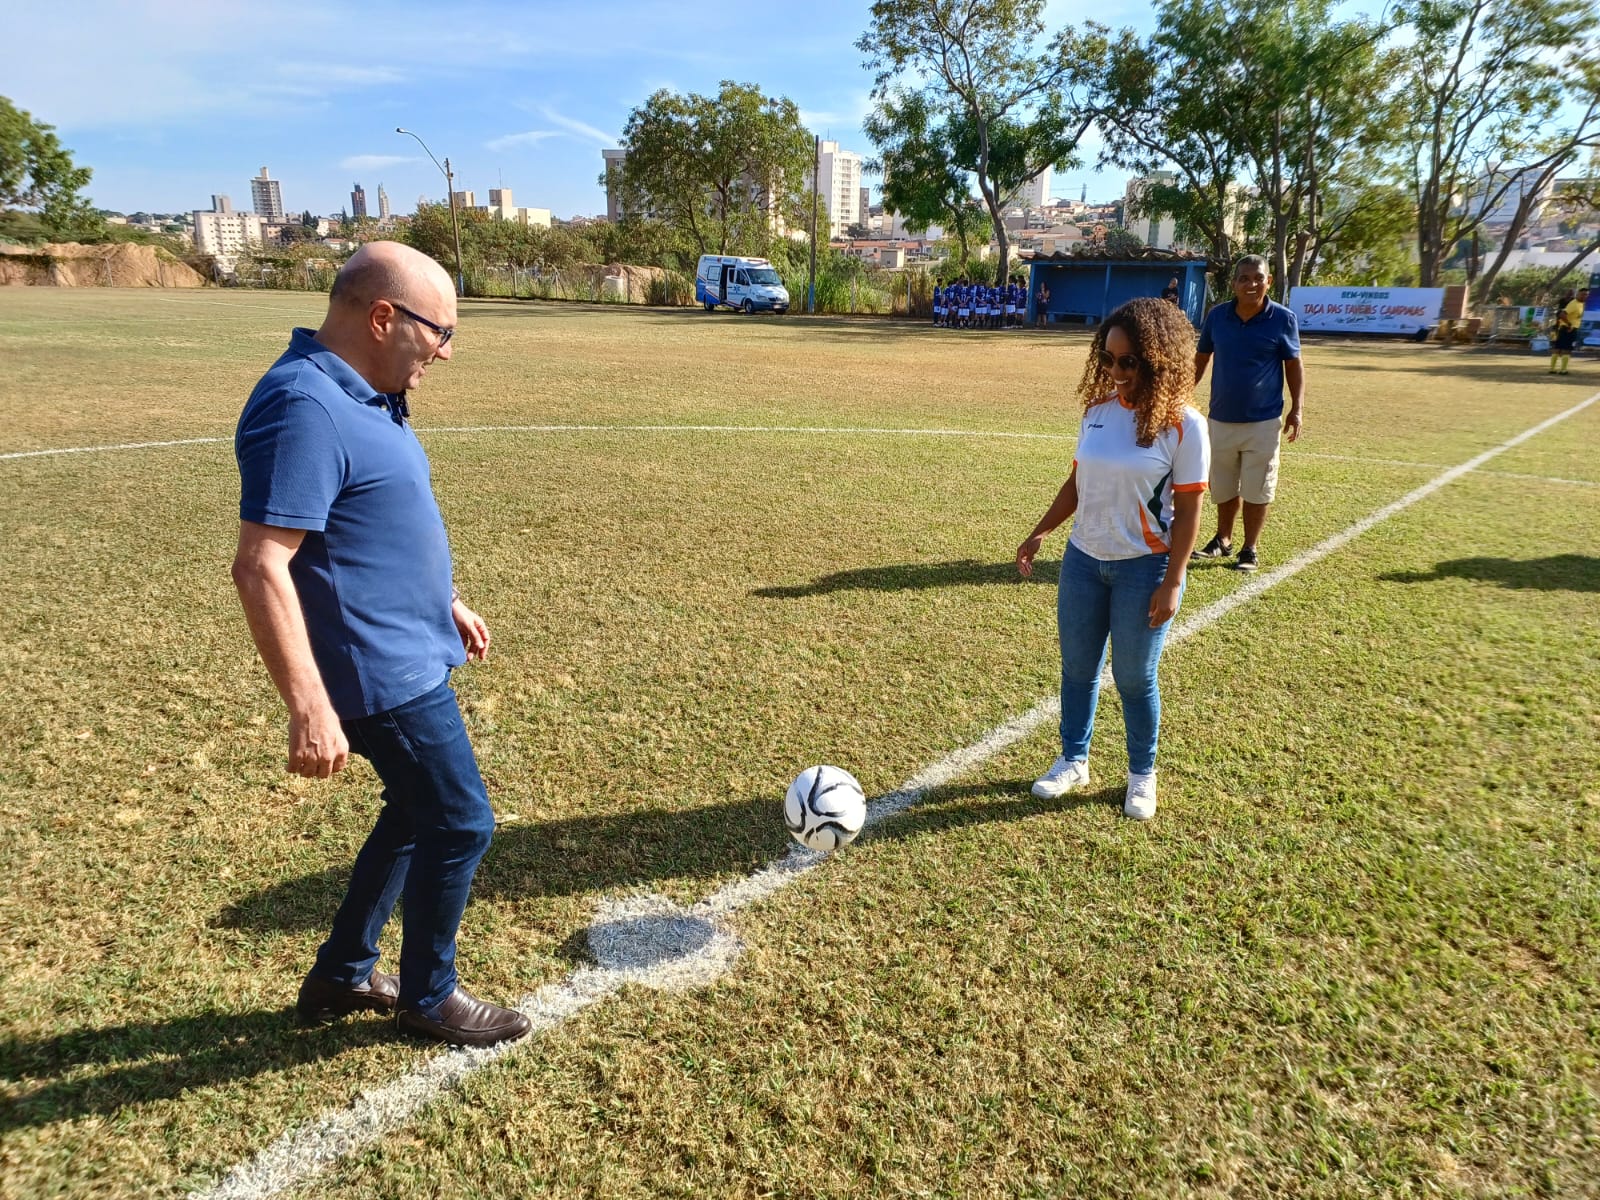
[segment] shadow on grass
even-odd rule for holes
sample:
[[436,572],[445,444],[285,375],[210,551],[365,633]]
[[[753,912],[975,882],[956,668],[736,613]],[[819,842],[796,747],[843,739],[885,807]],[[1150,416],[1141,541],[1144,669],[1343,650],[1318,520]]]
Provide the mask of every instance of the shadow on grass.
[[915,338],[951,339],[969,342],[991,338],[1006,341],[1041,339],[1059,340],[1063,334],[1085,334],[1089,330],[1080,326],[1047,329],[1021,328],[1010,330],[947,330],[934,327],[930,320],[873,314],[831,314],[810,316],[795,311],[785,315],[762,313],[748,315],[724,311],[709,314],[700,307],[657,307],[572,301],[520,300],[505,300],[473,305],[470,320],[538,316],[576,316],[604,312],[622,320],[703,330],[725,325],[746,329],[761,329],[768,323],[812,337],[858,344],[868,339],[887,341]]
[[1025,579],[1019,575],[1014,561],[993,564],[969,559],[939,563],[898,565],[842,571],[820,577],[807,584],[765,587],[752,590],[751,595],[762,598],[793,599],[844,591],[898,591],[973,585],[1055,584],[1060,570],[1060,561],[1035,560],[1033,577]]
[[1499,584],[1502,588],[1554,591],[1600,592],[1600,557],[1573,554],[1562,554],[1539,559],[1526,560],[1480,557],[1451,560],[1438,563],[1431,572],[1396,572],[1379,576],[1384,582],[1423,583],[1455,578]]
[[[0,1077],[11,1087],[7,1105],[0,1109],[0,1131],[40,1126],[118,1110],[270,1071],[283,1071],[394,1037],[392,1024],[374,1014],[360,1014],[331,1025],[302,1028],[291,1009],[235,1014],[203,1013],[167,1021],[135,1022],[38,1038],[0,1036]],[[673,812],[503,828],[474,886],[479,896],[525,896],[575,890],[609,890],[653,879],[719,875],[764,867],[788,849],[775,798]],[[1031,796],[1028,779],[972,782],[942,788],[868,833],[868,841],[921,837],[991,822],[1019,820],[1098,805],[1121,806],[1121,788],[1103,789],[1048,801]],[[327,921],[337,900],[343,873],[329,871],[271,887],[223,915],[231,923],[281,928],[286,915]],[[565,941],[561,952],[575,962],[589,962],[585,930]],[[708,839],[707,830],[725,833]]]
[[1519,357],[1510,352],[1455,350],[1441,350],[1418,355],[1414,353],[1396,354],[1392,362],[1339,362],[1339,370],[1392,373],[1411,373],[1434,376],[1445,373],[1464,378],[1502,383],[1538,385],[1545,382],[1552,387],[1574,383],[1592,386],[1596,373],[1590,373],[1589,378],[1550,376],[1547,369],[1548,358],[1543,356]]
[[125,1106],[172,1098],[190,1090],[208,1088],[258,1074],[292,1068],[396,1037],[392,1024],[376,1014],[364,1014],[330,1025],[301,1028],[291,1008],[238,1014],[203,1013],[166,1021],[132,1021],[118,1026],[79,1030],[40,1039],[0,1036],[0,1077],[7,1081],[8,1102],[0,1108],[0,1131],[47,1125],[97,1114],[110,1116]]
[[[678,811],[651,810],[499,828],[473,883],[473,897],[519,899],[609,892],[647,885],[656,880],[710,879],[762,869],[785,851],[789,843],[781,822],[781,797],[774,796]],[[893,838],[987,822],[1014,820],[1085,804],[1121,801],[1121,791],[1094,793],[1041,802],[1029,793],[1030,779],[951,786],[938,790],[873,833],[873,838]],[[214,920],[217,925],[261,931],[316,930],[330,922],[349,877],[348,863],[277,883],[224,908]],[[980,797],[994,797],[991,803],[974,803]]]

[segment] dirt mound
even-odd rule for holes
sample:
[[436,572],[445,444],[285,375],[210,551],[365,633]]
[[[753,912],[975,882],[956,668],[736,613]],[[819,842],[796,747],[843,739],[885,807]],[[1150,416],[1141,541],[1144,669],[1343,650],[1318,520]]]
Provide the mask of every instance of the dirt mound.
[[205,287],[206,279],[187,265],[165,255],[154,246],[134,244],[92,245],[69,243],[33,247],[0,245],[0,285],[83,287]]

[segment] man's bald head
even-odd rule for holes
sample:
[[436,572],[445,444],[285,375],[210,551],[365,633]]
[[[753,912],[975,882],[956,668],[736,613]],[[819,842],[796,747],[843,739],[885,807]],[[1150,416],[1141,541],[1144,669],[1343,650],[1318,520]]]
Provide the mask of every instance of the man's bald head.
[[418,386],[432,361],[451,358],[450,336],[456,324],[457,304],[450,276],[437,262],[413,248],[391,240],[368,243],[353,254],[336,275],[326,316],[316,339],[337,354],[379,392],[396,393]]
[[378,299],[390,299],[409,304],[428,303],[454,291],[449,275],[435,260],[411,247],[392,241],[375,241],[362,246],[342,266],[335,279],[330,295],[330,305],[346,305],[363,310]]

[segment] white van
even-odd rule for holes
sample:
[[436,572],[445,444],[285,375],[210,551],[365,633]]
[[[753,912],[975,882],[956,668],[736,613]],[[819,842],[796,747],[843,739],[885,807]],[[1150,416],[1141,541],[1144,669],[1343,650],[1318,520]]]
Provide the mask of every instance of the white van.
[[765,259],[718,255],[702,255],[698,262],[695,285],[697,302],[703,304],[707,312],[722,306],[750,313],[763,310],[787,313],[791,299],[770,261]]

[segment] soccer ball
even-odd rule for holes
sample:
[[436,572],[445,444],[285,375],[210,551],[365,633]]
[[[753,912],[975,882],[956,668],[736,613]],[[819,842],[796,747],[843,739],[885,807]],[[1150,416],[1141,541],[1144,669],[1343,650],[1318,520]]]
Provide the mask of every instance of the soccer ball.
[[863,827],[866,817],[866,801],[859,782],[849,772],[834,766],[821,765],[807,768],[791,784],[785,797],[784,816],[786,827],[798,843],[812,850],[825,853],[838,849],[852,841]]

